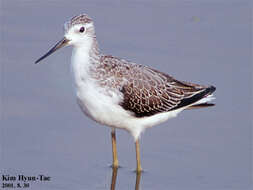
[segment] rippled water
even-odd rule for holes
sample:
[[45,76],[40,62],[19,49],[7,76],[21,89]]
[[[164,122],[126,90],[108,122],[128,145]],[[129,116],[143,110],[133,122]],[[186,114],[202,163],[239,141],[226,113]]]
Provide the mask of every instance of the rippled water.
[[[1,0],[1,7],[1,111],[1,174],[13,176],[21,175],[34,176],[42,174],[51,177],[50,181],[38,182],[30,182],[30,189],[43,190],[54,190],[58,189],[77,190],[110,189],[111,183],[116,175],[115,189],[135,189],[136,181],[140,189],[204,190],[202,189],[223,190],[233,189],[240,190],[252,188],[252,151],[252,131],[252,45],[252,2],[241,0],[231,0],[161,1],[103,1],[33,1],[27,0],[13,1]],[[111,148],[110,129],[99,125],[90,120],[81,113],[75,101],[69,69],[71,48],[65,48],[46,59],[43,64],[34,65],[34,61],[43,54],[63,36],[62,26],[65,21],[78,13],[86,13],[94,19],[98,41],[103,52],[117,56],[156,68],[173,76],[178,79],[203,84],[212,84],[217,86],[215,107],[208,109],[185,111],[176,118],[146,131],[141,137],[141,153],[142,165],[145,171],[140,177],[134,173],[135,163],[135,153],[133,139],[125,131],[117,131],[117,140],[119,160],[121,166],[115,175],[110,167],[111,161]]]

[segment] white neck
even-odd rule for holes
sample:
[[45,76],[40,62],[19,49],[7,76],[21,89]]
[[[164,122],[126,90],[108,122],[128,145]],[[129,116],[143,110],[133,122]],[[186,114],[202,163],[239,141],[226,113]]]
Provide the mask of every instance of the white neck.
[[71,69],[73,73],[73,77],[75,82],[76,87],[80,86],[81,83],[89,78],[89,69],[91,65],[90,57],[91,43],[87,43],[87,44],[79,46],[74,46],[72,53],[71,64]]

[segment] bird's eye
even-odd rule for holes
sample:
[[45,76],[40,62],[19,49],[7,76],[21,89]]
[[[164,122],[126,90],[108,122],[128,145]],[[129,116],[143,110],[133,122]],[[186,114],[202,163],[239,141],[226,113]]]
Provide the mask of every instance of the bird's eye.
[[84,26],[83,28],[82,26],[79,31],[81,33],[83,33],[85,30]]

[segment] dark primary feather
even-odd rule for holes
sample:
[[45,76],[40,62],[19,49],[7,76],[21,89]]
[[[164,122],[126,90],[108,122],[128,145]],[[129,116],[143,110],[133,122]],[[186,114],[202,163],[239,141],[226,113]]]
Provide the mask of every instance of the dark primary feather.
[[215,106],[215,104],[211,103],[205,103],[201,104],[193,105],[187,108],[187,110],[194,109],[203,108]]

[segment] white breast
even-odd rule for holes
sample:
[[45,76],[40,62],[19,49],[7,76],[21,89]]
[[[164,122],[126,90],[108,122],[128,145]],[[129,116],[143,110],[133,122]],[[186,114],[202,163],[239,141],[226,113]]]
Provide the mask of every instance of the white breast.
[[102,89],[93,82],[92,81],[88,81],[82,85],[77,89],[77,97],[78,103],[84,113],[94,120],[102,124],[110,126],[115,127],[115,126],[120,127],[121,125],[117,117],[114,116],[121,114],[119,113],[122,113],[126,117],[127,115],[122,111],[124,111],[119,105],[120,97],[118,96],[113,92],[104,92],[104,89]]

